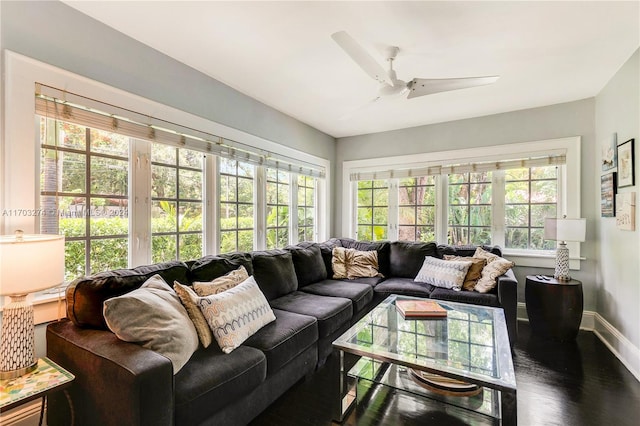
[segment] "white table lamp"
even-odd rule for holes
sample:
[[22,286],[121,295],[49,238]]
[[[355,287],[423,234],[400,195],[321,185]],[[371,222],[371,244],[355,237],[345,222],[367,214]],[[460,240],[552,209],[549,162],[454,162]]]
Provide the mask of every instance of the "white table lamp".
[[15,378],[34,370],[37,365],[34,349],[34,325],[33,306],[26,299],[28,294],[56,286],[64,282],[65,254],[64,236],[56,235],[23,235],[21,230],[14,235],[0,235],[0,295],[9,296],[12,301],[3,308],[0,349],[0,379],[5,380]]
[[570,281],[569,268],[569,250],[565,242],[584,242],[586,234],[586,219],[582,218],[570,219],[565,217],[561,219],[557,218],[545,218],[544,231],[544,238],[547,240],[555,240],[560,242],[556,251],[556,263],[554,277],[559,281]]

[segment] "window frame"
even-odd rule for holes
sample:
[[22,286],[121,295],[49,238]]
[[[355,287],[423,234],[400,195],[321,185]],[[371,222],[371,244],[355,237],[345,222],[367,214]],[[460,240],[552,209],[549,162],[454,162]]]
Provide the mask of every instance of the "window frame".
[[[343,162],[342,179],[343,196],[342,201],[342,235],[355,236],[355,227],[354,212],[357,205],[354,194],[357,183],[351,180],[351,176],[361,173],[390,173],[401,170],[453,164],[477,163],[554,155],[566,155],[566,164],[558,167],[559,176],[557,216],[581,217],[581,136],[563,138],[447,151],[441,151],[391,157],[347,161]],[[555,264],[555,253],[547,251],[507,249],[503,247],[503,253],[520,266],[527,266],[553,268]],[[442,205],[436,208],[436,234],[438,243],[446,243],[446,227],[441,225],[447,223],[447,215]],[[571,270],[580,270],[580,260],[585,260],[580,253],[580,243],[568,242],[571,255],[570,266]],[[504,215],[494,215],[492,234],[500,236],[504,241]],[[436,198],[439,202],[447,193],[446,179],[441,176],[436,176]],[[495,186],[493,195],[494,207],[504,210],[504,193],[495,193]],[[388,239],[392,240],[398,236],[391,222]],[[391,216],[389,222],[395,219]],[[394,214],[390,208],[390,215]]]

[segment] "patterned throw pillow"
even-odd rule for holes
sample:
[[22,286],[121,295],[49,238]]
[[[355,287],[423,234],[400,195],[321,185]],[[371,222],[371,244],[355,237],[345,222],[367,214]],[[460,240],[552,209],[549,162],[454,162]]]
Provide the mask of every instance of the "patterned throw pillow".
[[481,293],[486,293],[493,289],[497,284],[497,278],[505,273],[515,265],[514,263],[506,259],[499,257],[495,258],[483,268],[481,277],[475,287],[475,290]]
[[174,281],[174,288],[195,327],[199,339],[204,348],[207,348],[213,340],[212,334],[208,324],[197,304],[198,296],[189,286],[183,285],[176,281]]
[[105,320],[109,329],[121,340],[138,344],[161,354],[171,360],[174,375],[184,366],[198,347],[198,336],[192,322],[174,290],[164,281],[160,275],[154,275],[145,282],[140,288],[120,296],[109,299],[104,302],[103,311]]
[[333,279],[354,279],[364,277],[382,277],[378,270],[379,269],[377,251],[361,251],[349,248],[333,247],[332,267],[334,272]]
[[463,283],[462,288],[468,291],[473,291],[477,283],[481,276],[482,271],[486,264],[486,259],[480,258],[462,256],[448,255],[444,255],[444,259],[450,261],[471,261],[472,264],[468,271]]
[[264,326],[275,320],[275,316],[264,295],[252,275],[247,280],[228,290],[220,293],[199,298],[198,305],[207,321],[214,337],[224,353],[229,353],[239,346],[248,338],[254,334]]
[[500,259],[501,257],[492,253],[489,252],[480,247],[477,247],[473,257],[485,259],[487,263],[488,264],[497,259]]
[[427,283],[439,287],[447,288],[456,291],[460,291],[463,283],[468,271],[472,264],[472,261],[460,261],[444,260],[429,256],[426,256],[422,267],[413,281]]
[[197,295],[202,297],[220,293],[230,289],[243,282],[249,277],[247,272],[244,266],[240,266],[238,269],[234,270],[223,276],[217,278],[209,282],[199,282],[197,281],[193,283],[193,288]]

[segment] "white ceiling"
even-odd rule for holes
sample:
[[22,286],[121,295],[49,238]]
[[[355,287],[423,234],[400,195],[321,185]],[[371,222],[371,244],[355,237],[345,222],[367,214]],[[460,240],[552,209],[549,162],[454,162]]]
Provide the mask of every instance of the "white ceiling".
[[[394,1],[378,2],[178,2],[144,1],[140,2],[64,1],[70,6],[274,108],[335,137],[377,132],[553,104],[595,96],[640,44],[640,2],[549,2],[398,2]],[[493,85],[442,93],[411,99],[399,98],[377,102],[361,109],[376,96],[377,83],[366,75],[337,45],[329,35],[344,29],[365,47],[386,69],[382,48],[387,45],[397,45],[401,50],[394,64],[399,79],[460,77],[498,74],[502,78]]]

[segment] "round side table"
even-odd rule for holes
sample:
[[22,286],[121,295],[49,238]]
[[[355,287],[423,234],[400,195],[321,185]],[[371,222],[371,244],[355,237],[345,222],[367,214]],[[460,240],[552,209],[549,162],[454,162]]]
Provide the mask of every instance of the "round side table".
[[525,290],[526,308],[532,332],[541,337],[562,341],[575,339],[581,322],[583,310],[583,294],[581,281],[573,279],[567,282],[559,281],[552,277],[535,275],[526,276],[526,286]]

